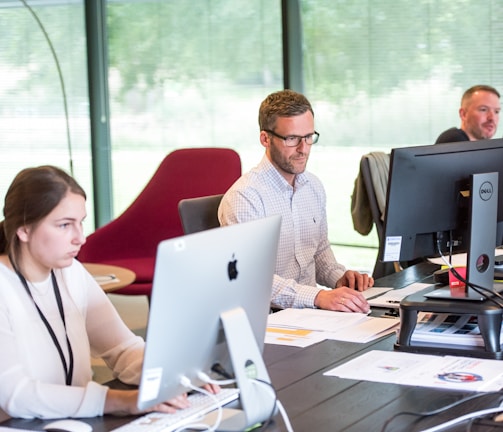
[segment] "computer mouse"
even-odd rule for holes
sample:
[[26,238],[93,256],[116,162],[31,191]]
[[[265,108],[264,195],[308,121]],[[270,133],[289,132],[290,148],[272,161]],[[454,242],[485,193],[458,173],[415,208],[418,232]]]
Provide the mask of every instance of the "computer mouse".
[[89,424],[83,421],[72,419],[60,419],[47,424],[42,428],[46,431],[51,432],[91,432],[93,427]]

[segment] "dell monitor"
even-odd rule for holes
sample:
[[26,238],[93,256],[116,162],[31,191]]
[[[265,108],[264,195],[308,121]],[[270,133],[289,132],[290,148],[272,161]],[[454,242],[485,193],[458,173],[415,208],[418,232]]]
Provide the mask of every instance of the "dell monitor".
[[469,300],[486,298],[477,291],[473,291],[470,285],[492,289],[494,277],[494,248],[501,243],[501,228],[503,220],[503,139],[493,139],[401,148],[394,148],[391,153],[386,205],[383,242],[380,246],[379,257],[384,261],[409,261],[419,258],[438,256],[440,251],[445,255],[467,251],[467,284],[465,292],[460,298]]
[[240,391],[240,409],[234,411],[238,413],[221,423],[222,430],[243,430],[252,425],[268,419],[274,409],[275,401],[270,388],[251,382],[259,380],[271,383],[262,358],[262,354],[276,261],[281,219],[279,215],[253,221],[217,228],[163,241],[158,245],[146,337],[146,344],[139,392],[138,407],[143,410],[190,390],[181,381],[188,379],[194,387],[204,385],[201,373],[211,376],[216,366],[234,376]]

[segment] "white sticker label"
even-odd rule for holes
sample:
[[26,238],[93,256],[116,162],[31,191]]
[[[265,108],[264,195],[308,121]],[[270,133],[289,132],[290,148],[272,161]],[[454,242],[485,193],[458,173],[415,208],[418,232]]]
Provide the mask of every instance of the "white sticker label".
[[140,389],[139,400],[142,402],[146,402],[154,399],[158,396],[160,389],[162,374],[162,368],[153,368],[146,371],[142,374]]
[[391,237],[386,237],[383,261],[387,262],[392,261],[399,261],[401,247],[402,237],[400,236],[389,236]]

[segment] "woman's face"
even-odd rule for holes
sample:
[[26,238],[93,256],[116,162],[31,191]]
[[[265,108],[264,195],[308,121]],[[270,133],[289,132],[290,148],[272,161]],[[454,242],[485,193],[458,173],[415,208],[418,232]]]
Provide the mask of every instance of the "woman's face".
[[46,273],[54,268],[62,268],[71,265],[73,259],[78,255],[80,248],[85,242],[82,223],[86,216],[85,199],[80,195],[68,192],[58,205],[38,225],[31,227],[22,227],[18,229],[17,233],[21,243],[21,261],[23,269],[27,274],[32,273],[32,268],[37,273]]

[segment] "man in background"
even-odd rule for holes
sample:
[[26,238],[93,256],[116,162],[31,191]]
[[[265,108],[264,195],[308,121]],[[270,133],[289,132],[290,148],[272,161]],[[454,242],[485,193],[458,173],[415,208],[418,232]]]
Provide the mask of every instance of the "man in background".
[[260,143],[265,149],[265,155],[257,166],[237,180],[224,196],[219,208],[219,220],[221,225],[240,223],[277,214],[282,215],[282,221],[277,262],[273,283],[271,305],[275,308],[303,308],[307,307],[348,312],[369,312],[369,304],[360,292],[373,285],[373,279],[366,274],[348,270],[336,260],[330,245],[327,232],[326,197],[323,185],[315,175],[305,170],[312,145],[318,141],[319,135],[314,128],[314,113],[310,103],[304,96],[291,90],[284,90],[270,94],[262,103],[259,111]]
[[461,120],[461,124],[460,128],[453,127],[443,132],[437,139],[435,143],[447,143],[461,141],[474,141],[478,140],[491,139],[496,132],[498,126],[500,109],[500,93],[494,88],[487,85],[476,85],[465,91],[461,100],[461,106],[459,109],[459,115]]

